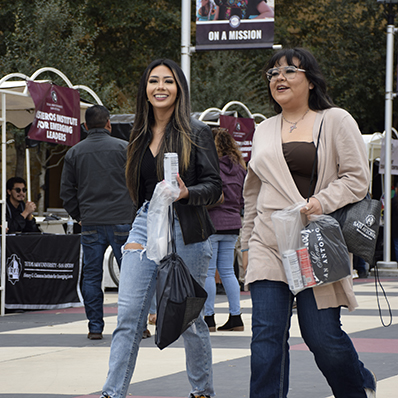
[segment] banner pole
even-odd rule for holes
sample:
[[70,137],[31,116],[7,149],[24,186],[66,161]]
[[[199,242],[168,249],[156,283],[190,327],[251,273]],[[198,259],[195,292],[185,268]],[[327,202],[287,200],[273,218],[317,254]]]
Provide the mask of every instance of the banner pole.
[[190,52],[191,30],[191,0],[182,0],[181,3],[181,68],[183,71],[187,80],[188,85],[188,89],[190,89]]
[[25,152],[26,168],[26,172],[27,190],[27,200],[30,201],[31,201],[31,182],[30,163],[30,152],[28,147],[27,146]]
[[394,15],[390,9],[389,19],[387,27],[386,62],[386,82],[385,105],[385,163],[384,186],[384,234],[383,261],[378,261],[377,264],[380,268],[396,268],[398,264],[394,261],[391,261],[391,180],[391,146],[392,124],[392,105],[394,97],[393,89],[394,39],[395,28],[394,23]]
[[6,95],[3,91],[1,94],[2,111],[1,115],[2,129],[2,141],[1,145],[2,159],[2,183],[1,218],[2,222],[1,229],[1,281],[0,288],[1,292],[0,305],[0,314],[1,316],[5,315],[5,305],[6,273],[6,229],[7,225],[6,218],[6,154]]

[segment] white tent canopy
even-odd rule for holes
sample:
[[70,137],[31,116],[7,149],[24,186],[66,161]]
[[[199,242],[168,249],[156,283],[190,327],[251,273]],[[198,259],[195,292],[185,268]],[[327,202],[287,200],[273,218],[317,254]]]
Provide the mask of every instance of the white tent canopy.
[[[35,114],[35,106],[28,90],[26,83],[28,80],[38,82],[50,82],[36,79],[39,75],[46,72],[51,72],[61,77],[69,88],[86,91],[92,96],[96,103],[102,105],[102,102],[93,90],[86,86],[82,85],[73,85],[67,77],[59,70],[51,67],[45,67],[36,71],[29,77],[21,73],[12,73],[0,79],[0,121],[2,128],[1,154],[2,158],[2,187],[1,212],[2,220],[6,220],[6,183],[7,179],[6,174],[6,147],[7,143],[6,136],[6,123],[9,122],[20,128],[24,128],[28,125],[33,122]],[[1,240],[1,268],[0,297],[0,315],[4,315],[6,276],[6,223],[2,221],[1,231],[2,235]],[[81,121],[85,121],[85,110],[92,105],[91,103],[80,101],[80,109]]]
[[[38,70],[33,75],[29,77],[20,73],[15,73],[7,75],[0,80],[0,94],[6,93],[6,101],[4,105],[2,100],[0,103],[0,113],[4,107],[6,110],[6,122],[12,123],[14,125],[19,128],[24,128],[28,125],[33,122],[35,112],[35,105],[29,93],[26,82],[28,79],[39,83],[50,82],[47,80],[35,80],[39,75],[45,72],[51,72],[55,73],[63,79],[69,88],[83,90],[89,93],[94,99],[96,103],[102,105],[101,101],[94,91],[87,86],[79,85],[74,86],[64,74],[55,68],[46,67]],[[81,112],[80,117],[81,121],[85,121],[85,110],[93,104],[91,104],[80,100],[80,106]],[[11,80],[11,79],[19,78],[21,80]]]

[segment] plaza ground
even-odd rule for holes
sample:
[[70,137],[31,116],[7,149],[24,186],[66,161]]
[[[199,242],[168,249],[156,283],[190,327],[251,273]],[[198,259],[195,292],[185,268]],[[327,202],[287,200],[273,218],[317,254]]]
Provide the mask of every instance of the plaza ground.
[[[117,307],[117,290],[105,292],[105,328],[103,340],[93,341],[87,339],[87,322],[83,308],[77,308],[8,314],[0,319],[0,398],[98,398],[107,373],[111,334],[116,325]],[[398,386],[398,277],[382,278],[381,282],[387,295],[393,316],[393,324],[386,328],[381,323],[380,312],[385,323],[389,322],[388,306],[379,287],[380,314],[376,295],[374,277],[355,279],[354,285],[359,307],[353,312],[342,309],[342,321],[344,330],[350,335],[359,353],[361,360],[377,374],[378,382],[377,398],[391,398],[397,396]],[[155,345],[153,337],[142,341],[135,372],[127,396],[134,398],[182,398],[188,396],[190,388],[185,371],[185,357],[182,338],[161,352]],[[251,310],[250,292],[241,292],[242,315],[245,325],[245,332],[219,332],[211,333],[213,352],[214,383],[218,398],[249,397],[250,362]],[[301,339],[295,312],[292,321],[290,342],[291,348],[291,369],[289,398],[331,398],[332,394],[325,380],[316,367],[312,356]],[[228,318],[228,304],[226,295],[216,295],[216,323],[221,326]],[[154,326],[149,326],[150,331],[154,334]]]

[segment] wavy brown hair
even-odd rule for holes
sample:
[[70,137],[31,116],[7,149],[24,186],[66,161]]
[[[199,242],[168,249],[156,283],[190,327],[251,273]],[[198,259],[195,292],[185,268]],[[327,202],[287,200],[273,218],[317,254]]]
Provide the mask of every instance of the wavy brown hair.
[[233,163],[240,164],[246,170],[246,165],[239,147],[237,143],[230,133],[229,135],[228,129],[218,127],[212,129],[213,135],[218,156],[220,158],[224,156],[228,156]]
[[164,178],[163,163],[164,153],[169,152],[177,152],[179,160],[179,172],[182,176],[189,166],[191,148],[192,142],[191,138],[190,117],[190,103],[188,85],[184,74],[180,67],[172,60],[164,59],[159,59],[152,62],[146,69],[141,77],[138,89],[135,120],[130,137],[127,155],[126,174],[126,180],[130,195],[136,204],[138,200],[138,194],[137,190],[139,179],[141,160],[142,153],[152,140],[152,135],[151,128],[155,122],[152,104],[148,101],[146,90],[149,77],[152,70],[158,66],[163,65],[170,69],[175,79],[177,86],[177,95],[174,111],[167,125],[159,150],[157,157],[157,172],[159,180]]

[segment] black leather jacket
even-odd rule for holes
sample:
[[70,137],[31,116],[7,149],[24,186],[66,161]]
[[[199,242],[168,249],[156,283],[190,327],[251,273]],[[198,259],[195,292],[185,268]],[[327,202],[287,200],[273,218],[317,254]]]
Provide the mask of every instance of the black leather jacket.
[[[211,130],[207,125],[194,118],[191,118],[191,138],[194,143],[191,147],[190,163],[188,168],[181,177],[189,191],[189,197],[174,203],[174,205],[181,228],[185,245],[206,240],[211,234],[215,233],[215,229],[209,216],[206,206],[216,203],[220,197],[222,192],[222,181],[219,172],[219,162]],[[138,199],[137,210],[141,207],[144,201],[144,189],[138,185]],[[142,162],[143,153],[142,152],[140,162]]]

